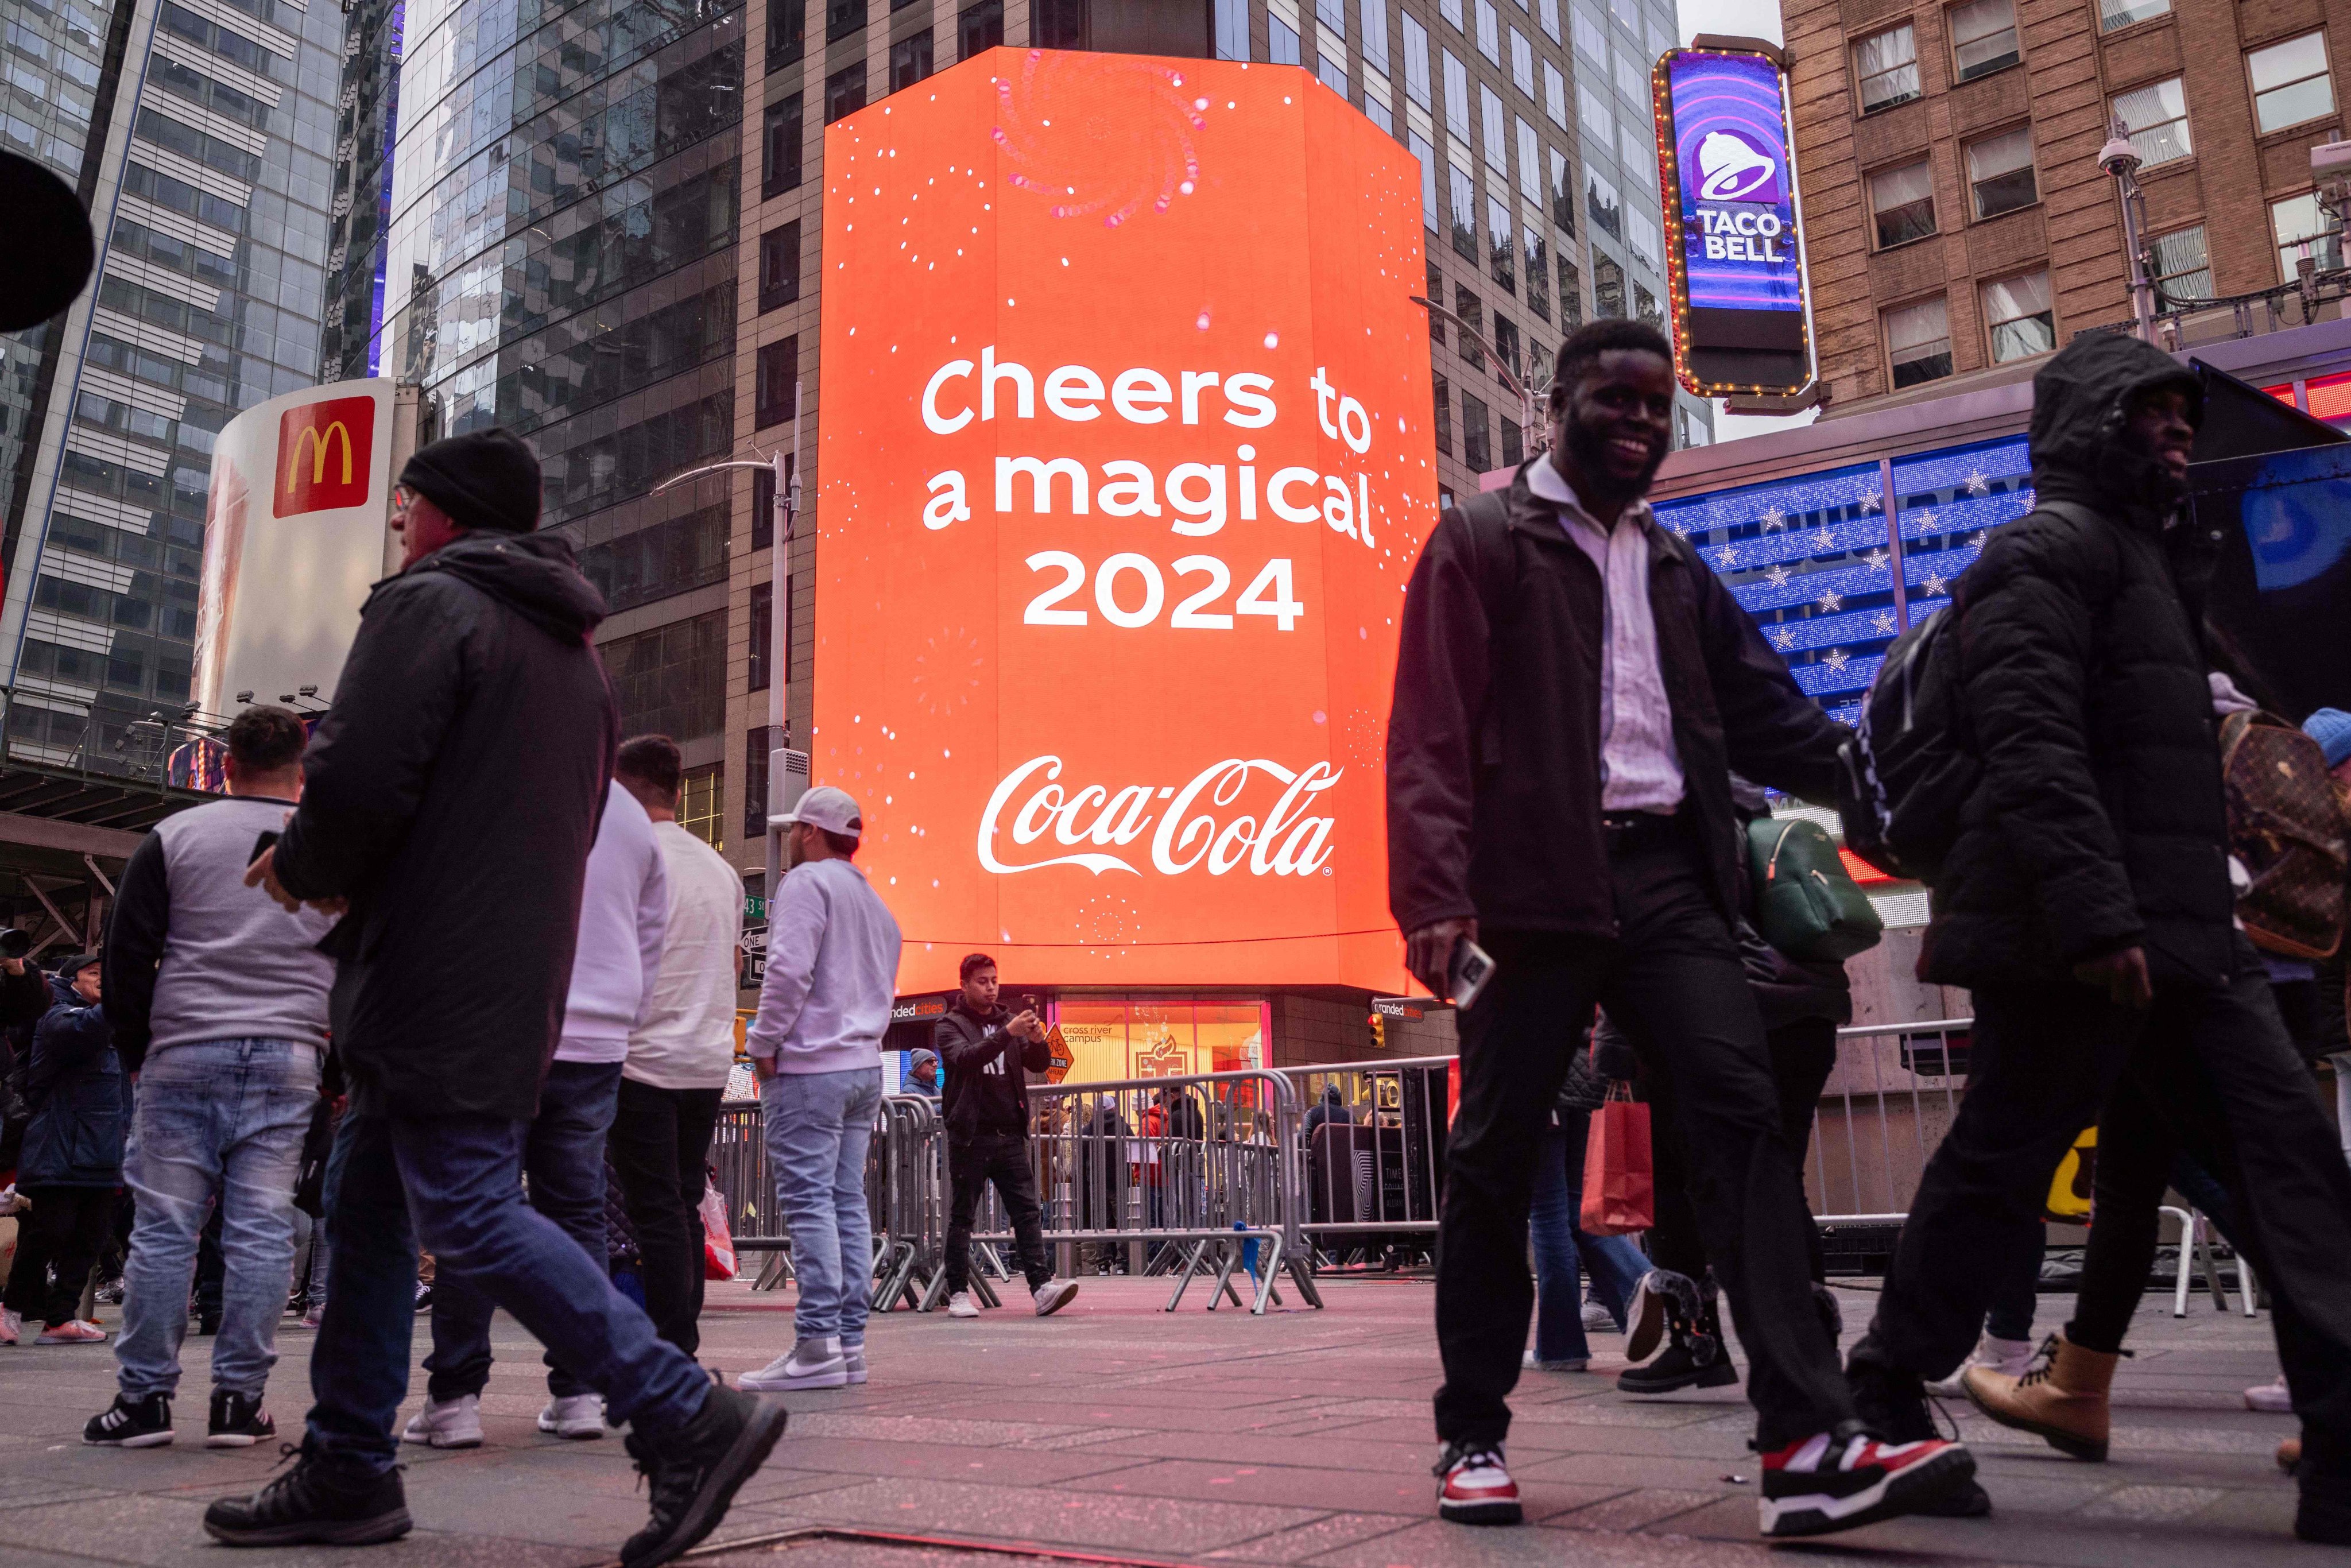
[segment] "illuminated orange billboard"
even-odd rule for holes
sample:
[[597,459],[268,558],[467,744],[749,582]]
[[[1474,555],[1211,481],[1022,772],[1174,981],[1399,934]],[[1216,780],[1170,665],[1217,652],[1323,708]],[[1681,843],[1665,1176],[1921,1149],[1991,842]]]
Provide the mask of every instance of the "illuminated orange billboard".
[[1002,48],[838,121],[827,131],[813,779],[849,788],[867,810],[865,864],[907,935],[901,991],[952,988],[960,954],[986,946],[1017,982],[1135,985],[1403,985],[1399,944],[1386,908],[1382,757],[1404,581],[1437,513],[1427,321],[1409,298],[1425,287],[1418,166],[1404,148],[1297,68]]

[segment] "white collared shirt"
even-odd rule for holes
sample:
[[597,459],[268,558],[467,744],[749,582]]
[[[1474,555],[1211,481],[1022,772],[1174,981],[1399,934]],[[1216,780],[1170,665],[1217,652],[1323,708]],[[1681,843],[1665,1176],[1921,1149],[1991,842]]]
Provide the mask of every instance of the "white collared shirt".
[[1599,570],[1604,584],[1599,723],[1603,811],[1672,812],[1683,799],[1685,784],[1672,735],[1670,702],[1664,683],[1648,586],[1648,528],[1652,513],[1645,500],[1625,507],[1613,529],[1603,529],[1547,455],[1527,469],[1530,492],[1555,507],[1564,531]]

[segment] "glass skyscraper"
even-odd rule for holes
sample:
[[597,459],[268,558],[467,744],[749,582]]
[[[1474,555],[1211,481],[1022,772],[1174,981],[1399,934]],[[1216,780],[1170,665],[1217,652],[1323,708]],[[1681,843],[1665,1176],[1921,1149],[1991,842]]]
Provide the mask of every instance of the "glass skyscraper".
[[6,340],[0,485],[5,502],[6,607],[0,618],[0,672],[16,688],[7,712],[13,756],[62,762],[121,752],[131,726],[180,718],[188,700],[205,500],[214,438],[239,410],[319,380],[342,12],[319,0],[12,0],[6,11],[6,144],[46,163],[75,186],[91,213],[100,259],[92,285],[61,318]]

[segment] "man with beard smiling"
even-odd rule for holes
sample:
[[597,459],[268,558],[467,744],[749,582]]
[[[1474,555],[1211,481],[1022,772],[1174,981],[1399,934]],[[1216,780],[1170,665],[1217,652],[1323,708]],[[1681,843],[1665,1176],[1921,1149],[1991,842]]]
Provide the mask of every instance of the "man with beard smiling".
[[1421,553],[1407,591],[1387,756],[1391,901],[1415,976],[1443,998],[1461,943],[1479,943],[1497,963],[1484,989],[1461,1014],[1461,1087],[1440,1220],[1437,1312],[1445,1382],[1436,1396],[1440,1515],[1465,1523],[1517,1523],[1522,1511],[1501,1451],[1533,1297],[1524,1251],[1534,1160],[1573,1042],[1603,1004],[1656,1073],[1672,1075],[1677,1124],[1695,1211],[1750,1365],[1766,1535],[1822,1534],[1902,1513],[1944,1510],[1972,1486],[1973,1460],[1961,1446],[1931,1440],[1890,1447],[1856,1418],[1831,1333],[1812,1295],[1800,1155],[1781,1133],[1766,1036],[1731,936],[1737,842],[1729,770],[1822,800],[1835,799],[1841,730],[1801,690],[1749,616],[1687,541],[1656,524],[1642,497],[1667,449],[1675,380],[1667,340],[1648,325],[1612,319],[1581,328],[1561,350],[1550,394],[1551,451],[1522,465],[1510,485],[1446,513]]

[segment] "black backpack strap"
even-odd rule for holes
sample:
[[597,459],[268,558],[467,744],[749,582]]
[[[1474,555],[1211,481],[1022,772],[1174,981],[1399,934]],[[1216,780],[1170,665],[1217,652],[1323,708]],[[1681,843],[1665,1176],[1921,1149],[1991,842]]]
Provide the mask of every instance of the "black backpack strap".
[[1474,578],[1489,629],[1509,625],[1516,609],[1515,543],[1509,528],[1509,491],[1484,491],[1458,508],[1463,520]]

